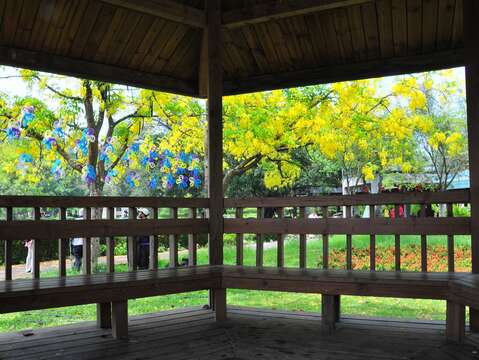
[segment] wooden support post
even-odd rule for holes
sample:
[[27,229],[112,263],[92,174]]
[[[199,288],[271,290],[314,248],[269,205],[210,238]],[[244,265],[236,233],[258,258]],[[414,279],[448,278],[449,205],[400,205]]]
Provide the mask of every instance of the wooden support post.
[[[223,68],[222,57],[223,47],[221,21],[221,0],[206,0],[205,9],[207,20],[203,44],[200,69],[207,69],[207,93],[208,97],[207,106],[208,121],[207,136],[208,143],[207,150],[207,192],[210,200],[209,211],[209,260],[211,265],[222,265],[223,261],[224,205],[223,182],[223,121],[222,117],[223,107]],[[218,297],[214,290],[210,295],[210,306],[215,307],[220,306],[219,301],[223,301],[222,307],[226,308],[226,296]]]
[[[401,235],[399,234],[395,234],[395,271],[401,271]],[[397,203],[394,206],[394,213],[395,217],[394,220],[399,219],[399,211],[400,207]]]
[[[189,234],[188,235],[188,265],[191,266],[196,266],[197,264],[197,239],[198,235],[193,233]],[[190,208],[189,211],[189,217],[193,219],[197,218],[197,209],[195,208]]]
[[[158,246],[159,242],[158,235],[151,235],[150,237],[149,250],[149,269],[152,270],[157,270],[158,268]],[[158,220],[158,208],[153,208],[153,218],[154,220]]]
[[[283,234],[278,234],[277,237],[277,266],[280,267],[284,267],[284,241],[285,235]],[[283,220],[284,216],[284,207],[283,209],[282,207],[278,209],[278,218]]]
[[112,327],[112,312],[111,303],[97,303],[97,327],[100,328],[104,329],[108,329]]
[[[306,268],[307,262],[307,235],[305,234],[300,234],[299,253],[299,267],[302,268]],[[300,218],[305,219],[306,217],[306,208],[304,207],[300,207]]]
[[[376,235],[374,234],[370,234],[370,271],[375,271],[376,269]],[[374,221],[376,217],[375,209],[375,205],[371,205],[369,206],[370,214],[370,221]]]
[[448,300],[447,303],[446,326],[446,337],[447,341],[458,343],[461,343],[464,337],[465,333],[465,306]]
[[[92,238],[88,237],[84,239],[83,248],[83,253],[82,270],[83,274],[91,274],[91,243],[91,239]],[[88,207],[89,208],[85,208],[85,219],[87,220],[91,220],[92,216],[92,209]]]
[[[5,245],[4,249],[5,253],[5,280],[12,280],[12,267],[13,263],[12,258],[12,254],[13,244],[11,240],[5,240]],[[6,210],[6,221],[8,222],[13,221],[13,208],[11,207],[7,207]]]
[[339,321],[340,315],[340,295],[324,295],[324,293],[321,297],[322,303],[321,309],[322,319],[322,332],[325,334],[331,334],[335,327],[335,323]]
[[[137,269],[138,260],[137,259],[138,250],[137,247],[137,237],[133,236],[130,236],[127,238],[128,244],[127,243],[128,248],[127,252],[128,262],[128,269],[129,271],[133,271]],[[132,220],[137,218],[137,209],[133,207],[130,207],[129,210],[128,215],[129,213],[129,219]]]
[[[34,279],[39,279],[40,277],[40,259],[39,254],[40,240],[36,238],[33,242],[33,250],[32,248],[33,254],[33,265],[32,274]],[[35,207],[34,210],[34,220],[38,221],[41,220],[41,211],[40,207]]]
[[[472,273],[479,273],[479,33],[477,30],[477,20],[479,17],[479,1],[471,0],[465,0],[463,8],[464,27],[463,32],[465,52],[465,62],[466,84],[468,138],[470,185],[471,221]],[[471,329],[478,331],[479,315],[479,309],[470,309]]]
[[[115,271],[115,260],[114,256],[115,238],[113,237],[107,237],[106,242],[106,250],[107,272],[111,273]],[[115,218],[115,209],[114,207],[111,207],[107,208],[107,216],[108,220],[114,220]]]
[[[323,267],[324,269],[328,269],[329,265],[329,236],[327,233],[323,233],[325,234],[322,234],[323,250]],[[328,216],[328,207],[323,205],[322,210],[322,216],[327,222]]]
[[[421,270],[422,272],[426,272],[428,271],[427,266],[427,235],[422,233],[421,238]],[[426,217],[426,208],[425,204],[421,204],[421,209],[420,216],[422,217]]]
[[[455,261],[454,240],[454,235],[448,235],[447,237],[448,257],[448,271],[450,272],[454,272],[455,270]],[[453,217],[453,206],[450,202],[447,205],[447,216],[451,218]]]
[[215,317],[217,322],[225,321],[227,318],[227,298],[226,289],[215,289],[212,291],[213,297],[213,309],[215,313]]
[[[243,241],[244,239],[244,235],[242,234],[236,234],[236,264],[241,266],[242,264],[243,266],[243,251],[244,245]],[[242,219],[243,215],[243,208],[236,208],[235,214],[236,218]]]
[[123,300],[121,301],[116,301],[111,303],[112,312],[111,316],[112,334],[115,339],[128,339],[128,300]]
[[[66,275],[66,258],[68,239],[66,238],[62,238],[64,239],[58,239],[58,245],[59,267],[59,277],[65,277]],[[66,220],[66,213],[67,215],[66,208],[61,207],[63,208],[60,208],[60,220]]]
[[[352,234],[346,234],[346,269],[348,270],[352,270]],[[346,218],[351,218],[352,214],[352,211],[351,206],[347,205],[349,206],[344,207],[346,208]]]
[[[169,235],[169,266],[170,268],[174,268],[178,266],[179,262],[178,261],[178,235],[174,234],[176,235]],[[178,208],[171,208],[170,211],[170,216],[173,220],[178,218]]]
[[[264,244],[263,245],[264,238],[263,234],[259,233],[260,234],[256,234],[256,266],[259,267],[263,266],[263,262]],[[264,208],[258,207],[257,210],[257,219],[263,219],[264,217]]]
[[469,310],[470,323],[469,321],[470,328],[470,332],[477,333],[479,332],[479,309],[475,309],[470,307]]

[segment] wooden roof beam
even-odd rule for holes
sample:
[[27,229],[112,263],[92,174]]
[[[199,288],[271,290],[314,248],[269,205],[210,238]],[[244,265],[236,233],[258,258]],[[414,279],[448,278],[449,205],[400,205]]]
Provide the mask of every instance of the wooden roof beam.
[[230,29],[252,24],[264,22],[295,16],[304,15],[315,12],[367,3],[373,2],[376,0],[287,0],[279,1],[275,0],[265,4],[261,4],[238,9],[231,10],[223,13],[222,19],[223,26]]
[[206,17],[204,12],[200,9],[189,6],[170,0],[101,0],[102,2],[121,7],[131,10],[146,14],[198,28],[204,28],[206,23]]

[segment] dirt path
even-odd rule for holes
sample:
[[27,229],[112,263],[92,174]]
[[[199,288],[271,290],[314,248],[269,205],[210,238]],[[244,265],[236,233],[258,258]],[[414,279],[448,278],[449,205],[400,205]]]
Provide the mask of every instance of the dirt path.
[[[15,279],[30,278],[33,276],[29,273],[25,273],[25,264],[17,264],[12,266],[12,278]],[[49,261],[45,261],[40,263],[40,270],[41,272],[58,270],[58,260],[51,260]],[[115,255],[115,264],[118,265],[123,264],[127,264],[127,255]],[[169,252],[162,252],[157,255],[160,260],[169,260]],[[67,269],[71,269],[73,261],[71,257],[67,257],[66,262]],[[106,255],[98,258],[99,264],[106,264]],[[0,279],[4,280],[4,266],[0,266]],[[179,257],[187,255],[187,251],[183,250],[178,253]]]

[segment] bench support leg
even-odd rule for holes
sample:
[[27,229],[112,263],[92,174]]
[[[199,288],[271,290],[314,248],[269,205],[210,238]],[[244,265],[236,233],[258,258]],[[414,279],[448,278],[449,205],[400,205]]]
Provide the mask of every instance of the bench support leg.
[[128,338],[128,304],[127,300],[112,302],[112,334],[115,339],[124,339]]
[[331,334],[335,328],[335,323],[339,321],[340,315],[340,295],[322,295],[321,299],[322,301],[321,311],[322,315],[322,332],[325,334]]
[[469,308],[470,314],[470,331],[474,333],[478,333],[479,331],[479,309]]
[[227,305],[226,289],[213,289],[210,294],[211,298],[211,302],[212,308],[215,312],[216,321],[219,322],[225,321],[227,318]]
[[97,306],[97,327],[99,328],[106,329],[110,329],[112,325],[111,320],[112,313],[111,310],[111,303],[98,303]]
[[465,306],[448,300],[447,303],[446,326],[446,337],[447,341],[458,343],[461,343],[464,337],[465,333]]

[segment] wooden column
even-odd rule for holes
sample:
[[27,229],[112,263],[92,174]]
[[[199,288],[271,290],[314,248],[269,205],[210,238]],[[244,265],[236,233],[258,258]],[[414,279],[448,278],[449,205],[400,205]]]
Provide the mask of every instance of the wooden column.
[[[223,213],[224,206],[223,199],[223,130],[222,112],[223,78],[222,55],[223,48],[221,24],[221,0],[207,0],[205,6],[207,19],[206,32],[204,37],[200,69],[206,69],[206,79],[208,100],[207,104],[208,124],[208,145],[207,149],[208,155],[208,195],[210,200],[209,213],[209,260],[211,265],[223,265],[223,232],[224,228]],[[226,296],[224,289],[213,289],[210,293],[210,306],[218,312],[225,312],[224,314],[217,314],[218,319],[226,318]]]
[[322,304],[321,308],[322,320],[322,332],[325,334],[331,334],[335,327],[335,323],[339,321],[340,313],[340,296],[334,295],[326,295],[321,295]]
[[[113,237],[107,237],[106,242],[106,253],[107,267],[107,271],[111,273],[115,271],[114,249],[115,245],[115,238]],[[108,208],[107,209],[107,216],[108,220],[115,220],[115,209],[114,207],[110,207]]]
[[465,333],[465,306],[448,300],[447,303],[446,326],[446,339],[451,342],[461,343],[464,337]]
[[[12,258],[13,242],[10,240],[5,240],[4,254],[5,258],[5,280],[12,280],[12,267],[13,263]],[[6,221],[9,222],[13,221],[13,209],[12,207],[8,207],[7,209],[6,207]]]
[[[466,79],[467,113],[468,135],[469,159],[470,183],[471,221],[472,268],[473,273],[479,273],[479,32],[477,28],[477,20],[479,17],[479,1],[475,0],[464,0],[464,32]],[[471,331],[479,332],[479,310],[474,309],[470,309],[470,325]]]
[[[376,234],[370,234],[370,271],[375,271],[376,269]],[[370,217],[370,221],[374,221],[376,217],[375,209],[375,205],[369,205]]]
[[97,327],[100,328],[104,329],[108,329],[112,327],[112,323],[111,318],[112,320],[111,303],[106,302],[108,303],[98,303],[96,304],[97,308]]
[[115,339],[124,339],[128,338],[128,304],[127,300],[118,301],[112,302],[112,313],[111,320],[112,330],[112,334]]
[[[61,277],[65,277],[66,275],[66,258],[67,250],[68,238],[58,239],[58,245],[59,267],[59,276]],[[65,219],[66,221],[66,208],[60,208],[60,220],[64,221]]]
[[[149,269],[152,270],[157,270],[158,268],[158,246],[159,242],[158,235],[151,235],[150,237],[149,250]],[[153,218],[155,221],[158,220],[158,208],[154,207],[156,208],[153,208]]]
[[[264,249],[264,235],[260,233],[259,233],[257,234],[256,235],[256,266],[258,267],[262,267],[263,265]],[[257,219],[263,219],[264,217],[264,208],[258,207],[257,210]]]
[[[178,249],[179,235],[175,234],[171,234],[173,235],[169,235],[169,267],[172,268],[178,267],[179,263],[178,258]],[[178,219],[178,208],[170,208],[170,218],[174,219]]]
[[[34,239],[33,244],[33,265],[32,274],[34,279],[39,279],[40,277],[40,263],[39,252],[40,240],[38,239]],[[34,220],[36,221],[40,221],[41,219],[41,210],[39,207],[35,207],[34,210]]]
[[[305,234],[300,234],[299,237],[300,237],[299,242],[299,267],[302,268],[306,268],[307,266],[307,235]],[[305,219],[306,217],[306,208],[304,207],[300,207],[300,218]]]
[[[127,253],[128,261],[128,269],[129,271],[133,271],[137,269],[137,253],[138,255],[137,246],[137,237],[133,236],[129,236],[127,239],[128,243]],[[129,213],[129,219],[132,220],[137,218],[137,209],[133,207],[130,207],[129,210],[128,215]]]
[[[243,257],[244,238],[243,234],[236,234],[236,265],[238,265],[242,266],[243,265],[244,255]],[[240,219],[243,218],[243,208],[236,208],[235,214],[236,218]]]
[[[91,274],[92,270],[91,265],[91,239],[92,238],[88,237],[84,239],[83,245],[83,249],[82,270],[83,274]],[[85,219],[87,220],[91,220],[92,218],[92,209],[89,207],[84,209],[85,213]]]

